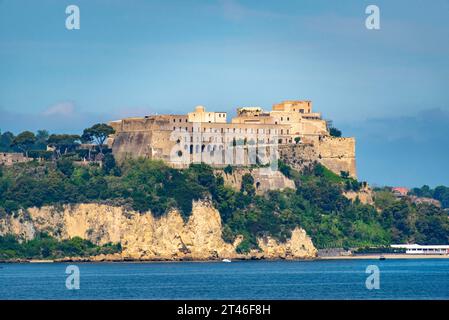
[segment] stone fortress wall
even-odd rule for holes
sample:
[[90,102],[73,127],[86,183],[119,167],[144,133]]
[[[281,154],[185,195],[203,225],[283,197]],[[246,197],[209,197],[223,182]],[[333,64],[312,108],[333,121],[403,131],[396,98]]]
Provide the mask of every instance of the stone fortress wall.
[[10,166],[14,164],[19,163],[27,162],[32,160],[31,158],[27,158],[23,153],[19,153],[11,152],[13,153],[7,152],[0,152],[0,165]]
[[304,165],[318,161],[339,175],[341,171],[347,171],[352,177],[356,177],[355,138],[339,138],[330,136],[326,121],[322,119],[320,113],[312,112],[312,101],[286,101],[273,105],[272,111],[265,111],[259,107],[247,107],[237,108],[237,116],[228,123],[226,112],[207,112],[203,106],[197,106],[194,111],[184,115],[154,115],[137,118],[130,118],[109,122],[115,130],[115,134],[108,139],[108,143],[119,161],[126,157],[143,157],[153,159],[160,159],[175,167],[182,168],[194,163],[206,162],[216,167],[223,167],[229,164],[236,166],[246,166],[270,162],[278,157],[299,169]]
[[279,146],[279,157],[285,162],[290,165],[295,169],[301,171],[310,166],[315,162],[321,163],[336,174],[341,174],[341,172],[348,172],[351,177],[356,177],[355,138],[339,138],[328,136],[325,137],[322,137],[315,143],[288,144]]

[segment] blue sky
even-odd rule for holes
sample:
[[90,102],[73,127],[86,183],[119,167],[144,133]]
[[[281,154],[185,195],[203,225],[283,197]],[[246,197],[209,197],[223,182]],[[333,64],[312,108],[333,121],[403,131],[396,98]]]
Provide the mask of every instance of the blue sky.
[[[169,112],[184,113],[200,103],[212,110],[233,112],[238,105],[258,105],[269,109],[272,104],[287,99],[313,99],[315,109],[321,112],[346,134],[357,137],[358,170],[360,178],[379,185],[403,185],[407,186],[449,184],[449,13],[449,0],[419,1],[319,1],[245,1],[241,0],[203,1],[132,1],[58,0],[38,1],[0,0],[0,128],[2,132],[45,128],[53,132],[78,132],[93,123],[127,116]],[[71,4],[79,5],[81,15],[81,29],[69,31],[65,27],[65,7]],[[365,7],[371,3],[380,7],[381,29],[374,31],[365,29]]]

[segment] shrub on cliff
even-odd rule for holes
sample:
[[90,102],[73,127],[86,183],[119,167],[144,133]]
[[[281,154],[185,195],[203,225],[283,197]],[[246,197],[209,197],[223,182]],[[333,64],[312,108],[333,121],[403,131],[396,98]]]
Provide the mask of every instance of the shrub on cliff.
[[[255,194],[253,176],[244,175],[241,190],[236,190],[224,185],[222,176],[216,176],[210,166],[203,164],[195,164],[186,169],[180,170],[168,167],[162,162],[145,159],[125,160],[115,172],[113,165],[107,170],[98,166],[61,166],[62,162],[32,162],[4,168],[0,183],[0,213],[11,214],[19,209],[36,206],[88,202],[99,202],[125,204],[135,210],[143,212],[150,210],[155,216],[161,216],[173,208],[179,209],[185,221],[191,215],[192,200],[209,198],[220,213],[223,225],[223,235],[228,242],[232,242],[238,234],[246,235],[242,250],[257,248],[257,238],[269,235],[283,242],[290,236],[291,230],[299,225],[305,229],[317,247],[341,247],[387,245],[392,242],[416,242],[448,243],[449,220],[444,210],[434,207],[429,208],[404,201],[397,201],[388,190],[377,194],[375,200],[377,208],[348,200],[342,193],[347,189],[346,182],[359,183],[351,178],[342,178],[318,164],[301,174],[281,162],[279,168],[295,181],[298,190],[271,191],[261,195]],[[58,161],[72,161],[64,158]]]
[[330,127],[332,128],[329,128],[329,134],[333,137],[340,137],[342,136],[342,132],[338,129],[334,127]]
[[440,201],[441,204],[443,208],[449,208],[449,187],[442,186],[438,186],[434,189],[431,189],[429,186],[425,185],[420,188],[414,188],[410,191],[410,195],[414,195],[420,197],[425,197],[432,198],[436,200]]
[[242,176],[241,191],[246,194],[252,196],[255,194],[254,179],[251,174],[247,173]]
[[17,239],[13,235],[0,236],[0,259],[51,259],[76,256],[81,257],[95,256],[101,254],[113,254],[121,251],[121,246],[118,244],[106,244],[102,246],[98,246],[86,240],[76,237],[70,239],[59,241],[56,239],[45,234],[38,234],[35,239],[19,243]]

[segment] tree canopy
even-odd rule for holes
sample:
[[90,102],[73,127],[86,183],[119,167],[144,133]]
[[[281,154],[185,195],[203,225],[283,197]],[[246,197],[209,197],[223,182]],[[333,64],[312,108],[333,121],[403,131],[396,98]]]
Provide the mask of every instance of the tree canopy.
[[340,137],[342,136],[342,132],[338,129],[334,127],[331,127],[329,130],[329,134],[334,137]]
[[96,124],[91,127],[84,130],[82,136],[81,135],[81,140],[86,143],[90,143],[94,142],[99,146],[101,154],[103,149],[102,148],[107,137],[112,134],[115,133],[114,129],[110,126],[106,124],[102,123],[98,123],[100,124]]
[[10,146],[17,147],[21,150],[28,156],[28,152],[32,146],[33,146],[36,141],[36,137],[34,133],[29,131],[24,131],[14,138]]
[[103,166],[94,165],[84,166],[75,165],[70,157],[64,156],[56,162],[30,162],[4,168],[0,180],[0,215],[12,214],[21,208],[37,206],[92,202],[100,202],[128,207],[141,212],[151,211],[154,216],[165,215],[171,208],[177,208],[186,220],[192,212],[192,200],[209,198],[218,210],[223,222],[223,238],[231,243],[237,235],[243,235],[245,240],[238,249],[243,252],[257,247],[257,237],[270,235],[282,241],[288,238],[292,229],[299,225],[306,230],[318,248],[341,247],[385,246],[397,242],[401,243],[442,244],[449,243],[449,220],[445,211],[441,208],[426,204],[416,204],[406,199],[399,200],[386,189],[375,193],[376,206],[365,205],[357,201],[352,202],[343,195],[347,181],[358,182],[335,174],[318,164],[302,174],[284,164],[280,164],[281,171],[295,181],[296,190],[270,191],[262,195],[255,194],[253,175],[248,174],[243,177],[240,190],[225,186],[222,175],[216,175],[213,168],[204,164],[193,164],[189,168],[180,170],[169,167],[162,162],[144,159],[126,160],[118,165],[111,154],[107,154]]

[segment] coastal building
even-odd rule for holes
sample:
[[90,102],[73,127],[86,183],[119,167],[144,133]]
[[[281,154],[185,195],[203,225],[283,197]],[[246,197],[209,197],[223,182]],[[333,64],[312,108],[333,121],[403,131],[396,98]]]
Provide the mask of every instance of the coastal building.
[[338,174],[344,171],[356,178],[355,155],[355,138],[332,137],[326,122],[319,113],[313,111],[311,101],[295,100],[288,100],[272,106],[272,110],[266,112],[262,107],[254,106],[237,108],[237,116],[228,121],[227,112],[208,112],[204,106],[197,106],[191,113],[175,115],[153,115],[116,120],[109,123],[115,130],[115,134],[109,137],[108,143],[117,159],[128,157],[143,157],[153,159],[160,159],[175,167],[185,167],[192,163],[204,162],[217,167],[229,165],[244,166],[277,161],[280,152],[296,159],[300,153],[315,161],[322,163]]
[[406,197],[408,194],[410,190],[408,188],[404,187],[394,187],[391,189],[393,194],[398,197]]
[[391,245],[392,248],[400,249],[404,249],[406,250],[406,254],[417,255],[424,255],[428,254],[437,255],[448,255],[449,253],[449,245],[429,245],[409,244],[399,244],[395,245]]

